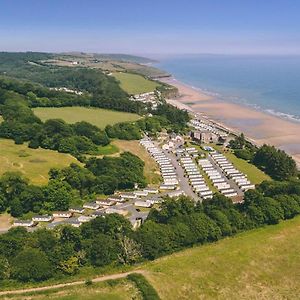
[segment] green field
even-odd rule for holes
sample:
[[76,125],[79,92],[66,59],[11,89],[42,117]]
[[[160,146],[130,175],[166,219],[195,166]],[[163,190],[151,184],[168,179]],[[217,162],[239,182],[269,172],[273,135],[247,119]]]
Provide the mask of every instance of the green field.
[[117,123],[131,121],[135,121],[141,118],[139,115],[131,113],[121,112],[96,108],[72,107],[65,107],[61,108],[34,108],[34,113],[43,121],[56,118],[62,119],[68,123],[72,124],[81,121],[85,121],[90,123],[98,127],[103,129],[108,125],[112,125]]
[[18,295],[4,296],[0,297],[0,299],[6,299],[23,300],[27,299],[34,300],[44,300],[48,299],[71,300],[126,300],[132,299],[141,300],[142,298],[139,292],[133,283],[126,279],[120,280],[115,280],[110,284],[111,282],[95,283],[90,286],[82,286],[84,285],[69,287],[64,287],[63,289],[51,290],[40,292],[30,293]]
[[254,165],[244,160],[237,157],[228,149],[227,148],[225,152],[221,146],[213,145],[209,145],[221,153],[223,153],[228,159],[237,169],[247,175],[247,176],[251,183],[255,184],[259,184],[265,180],[272,180],[269,176],[259,169]]
[[154,81],[149,80],[139,75],[129,73],[115,72],[117,73],[113,73],[113,75],[116,79],[120,81],[120,85],[122,89],[126,91],[129,94],[139,94],[149,92],[153,92],[160,84]]
[[41,149],[31,149],[27,147],[27,144],[20,145],[16,145],[13,140],[0,139],[0,175],[8,171],[18,171],[24,174],[28,178],[30,179],[31,183],[41,185],[47,183],[48,179],[48,172],[52,167],[62,168],[68,166],[70,163],[75,162],[79,163],[75,158],[68,154],[59,153],[55,151],[51,150]]
[[280,224],[246,232],[231,238],[227,238],[216,243],[193,248],[157,260],[147,265],[145,276],[157,291],[162,299],[287,299],[299,299],[300,291],[300,254],[300,216],[292,220],[285,221]]

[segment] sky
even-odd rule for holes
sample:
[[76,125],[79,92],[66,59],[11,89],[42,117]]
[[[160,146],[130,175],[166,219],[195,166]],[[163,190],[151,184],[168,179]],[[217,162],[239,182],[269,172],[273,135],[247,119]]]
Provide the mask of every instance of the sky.
[[30,0],[0,0],[0,51],[35,51],[54,52],[77,51],[106,53],[155,54],[169,55],[176,54],[216,53],[231,54],[281,54],[294,55],[300,54],[300,0],[159,0]]

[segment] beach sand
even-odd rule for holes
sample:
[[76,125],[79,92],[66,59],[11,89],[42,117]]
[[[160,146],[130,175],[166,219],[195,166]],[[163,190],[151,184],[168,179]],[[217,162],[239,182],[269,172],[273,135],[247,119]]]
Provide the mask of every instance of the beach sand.
[[179,97],[168,99],[168,102],[182,109],[187,109],[193,112],[201,113],[206,117],[221,124],[231,130],[237,132],[242,132],[255,143],[259,145],[266,144],[273,145],[284,150],[291,155],[300,166],[300,123],[298,123],[276,117],[260,111],[244,106],[232,103],[221,101],[213,97],[180,82],[171,77],[162,81],[177,87],[179,91]]

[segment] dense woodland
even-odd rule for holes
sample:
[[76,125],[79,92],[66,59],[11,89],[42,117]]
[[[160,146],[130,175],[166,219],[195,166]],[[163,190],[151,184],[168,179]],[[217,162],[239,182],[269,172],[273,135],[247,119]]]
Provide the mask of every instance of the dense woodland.
[[58,228],[52,231],[41,229],[31,233],[22,228],[15,228],[0,236],[0,278],[24,281],[42,281],[49,278],[76,274],[82,267],[91,265],[95,267],[114,266],[137,263],[146,260],[151,260],[170,253],[195,245],[214,242],[224,237],[233,235],[240,232],[265,225],[276,224],[282,220],[292,218],[300,213],[300,186],[298,181],[276,182],[263,182],[257,190],[252,190],[245,193],[245,201],[241,204],[233,204],[231,200],[219,194],[214,195],[213,199],[197,203],[185,197],[181,197],[176,201],[167,198],[161,205],[160,209],[152,209],[146,222],[136,231],[132,230],[130,222],[121,216],[113,214],[97,218],[76,228],[66,226]]
[[230,142],[230,147],[234,150],[234,154],[238,157],[249,161],[261,169],[269,175],[276,180],[286,180],[290,178],[298,175],[297,167],[295,162],[291,156],[287,155],[283,150],[277,149],[273,146],[265,145],[259,148],[246,141],[244,135],[242,134]]

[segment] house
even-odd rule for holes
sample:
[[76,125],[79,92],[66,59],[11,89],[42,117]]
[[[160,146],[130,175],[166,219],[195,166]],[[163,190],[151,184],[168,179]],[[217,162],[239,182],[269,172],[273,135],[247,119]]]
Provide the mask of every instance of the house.
[[57,222],[53,222],[49,224],[48,224],[47,228],[50,229],[52,229],[58,226],[69,225],[73,227],[78,227],[82,224],[81,223],[77,218],[71,218],[61,221]]
[[142,191],[136,191],[133,193],[137,196],[142,197],[148,196],[148,192],[144,190]]
[[13,224],[13,226],[18,227],[16,226],[25,227],[31,227],[35,225],[34,221],[32,220],[15,220]]
[[150,187],[144,189],[144,191],[146,191],[148,193],[153,194],[157,194],[159,192],[158,189],[154,188],[148,188]]
[[120,196],[124,199],[136,199],[137,197],[134,193],[130,193],[122,192],[124,193],[120,193]]
[[54,212],[53,215],[54,218],[71,218],[73,214],[71,213],[73,212],[67,211],[56,211],[58,212]]
[[91,213],[93,214],[89,215],[94,218],[99,217],[104,217],[105,215],[105,211],[101,210],[97,210]]
[[96,200],[96,202],[98,205],[105,206],[112,206],[116,204],[116,202],[112,200],[108,199],[100,199],[100,198]]
[[77,218],[79,222],[83,223],[88,222],[94,218],[91,216],[86,216],[82,215]]
[[84,208],[80,207],[73,207],[69,209],[70,212],[77,213],[81,214],[84,213]]
[[152,205],[152,203],[151,202],[147,200],[148,201],[143,201],[137,200],[139,201],[135,201],[134,205],[138,207],[150,208]]
[[107,215],[108,214],[116,213],[124,216],[128,214],[128,211],[127,210],[119,209],[111,207],[109,209],[108,207],[105,211]]
[[168,193],[168,196],[172,198],[178,197],[182,195],[186,195],[185,194],[182,190],[177,190],[179,191],[175,191]]
[[119,202],[123,202],[126,200],[121,197],[117,195],[111,195],[113,196],[109,196],[107,199],[108,201]]
[[87,202],[89,203],[85,203],[83,206],[83,208],[95,210],[96,210],[101,206],[96,202]]
[[53,216],[49,215],[37,215],[33,217],[32,216],[32,221],[37,222],[49,222],[53,220]]

